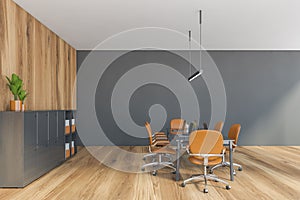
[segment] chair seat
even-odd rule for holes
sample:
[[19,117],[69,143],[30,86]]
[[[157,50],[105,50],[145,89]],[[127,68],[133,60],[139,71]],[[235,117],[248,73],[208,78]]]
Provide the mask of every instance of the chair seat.
[[168,139],[167,136],[163,135],[155,135],[154,138],[167,139]]
[[165,136],[167,135],[163,132],[156,132],[155,135],[161,135]]
[[[209,157],[208,162],[208,166],[220,164],[218,163],[222,163],[222,158],[220,157]],[[190,157],[189,158],[189,159],[193,164],[202,165],[204,164],[204,158],[201,158],[192,156]]]
[[169,141],[168,138],[157,137],[159,138],[155,138],[153,141],[154,143],[157,142],[168,142],[169,145]]
[[173,149],[169,148],[168,147],[164,148],[151,147],[151,151],[154,153],[163,153],[170,154],[174,154],[177,152]]
[[161,141],[162,140],[158,140],[156,141],[151,145],[154,146],[165,146],[171,143],[167,140]]

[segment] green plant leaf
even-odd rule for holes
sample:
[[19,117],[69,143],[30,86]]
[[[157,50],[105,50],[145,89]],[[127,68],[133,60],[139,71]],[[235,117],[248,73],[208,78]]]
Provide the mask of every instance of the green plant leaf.
[[24,101],[28,94],[27,93],[25,90],[21,90],[18,96],[19,96],[19,99],[24,102]]
[[16,84],[15,83],[19,80],[19,77],[15,74],[13,72],[12,76],[12,80],[11,78],[12,83]]
[[11,81],[7,75],[6,78],[9,84],[7,85],[11,84]]
[[22,80],[18,79],[17,79],[14,84],[19,87],[22,87],[23,83]]
[[19,89],[19,87],[15,85],[11,85],[10,87],[11,91],[13,94],[14,95],[18,95]]

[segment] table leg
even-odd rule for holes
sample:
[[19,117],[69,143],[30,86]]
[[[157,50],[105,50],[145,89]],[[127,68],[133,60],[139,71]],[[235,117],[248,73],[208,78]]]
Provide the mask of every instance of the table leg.
[[180,141],[177,141],[176,156],[176,175],[175,180],[178,181],[179,181],[180,177],[180,171],[179,173],[180,163]]
[[232,157],[233,152],[232,141],[230,141],[229,144],[229,151],[230,149],[229,154],[230,168],[230,180],[233,181],[234,181],[234,178],[233,169],[234,171],[233,166],[233,155]]

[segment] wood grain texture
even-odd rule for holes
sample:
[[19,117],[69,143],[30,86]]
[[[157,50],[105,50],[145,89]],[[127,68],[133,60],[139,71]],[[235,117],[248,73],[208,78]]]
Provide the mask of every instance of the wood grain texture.
[[[231,182],[232,190],[226,191],[221,183],[209,182],[209,194],[202,193],[203,183],[193,183],[187,184],[185,188],[179,187],[182,181],[174,182],[174,175],[167,169],[159,170],[156,178],[149,173],[128,173],[115,170],[102,164],[96,159],[90,155],[88,151],[84,148],[79,151],[77,155],[69,160],[65,163],[23,189],[0,189],[0,199],[6,200],[47,199],[120,199],[130,200],[141,199],[180,199],[184,200],[197,199],[230,199],[234,200],[247,199],[300,199],[300,147],[239,147],[234,155],[234,161],[243,165],[243,172],[238,172],[234,182]],[[134,160],[110,147],[94,147],[90,149],[99,157],[104,158],[106,163],[109,163],[114,166],[123,165],[135,168],[143,164],[141,160]],[[201,172],[199,167],[190,163],[185,154],[182,159],[181,166],[182,178],[187,178],[192,174]],[[222,168],[215,171],[218,176],[227,180],[229,179],[229,172],[228,168]],[[147,152],[147,147],[122,147],[124,150],[132,152]]]
[[0,111],[4,111],[9,109],[9,101],[13,98],[6,84],[5,74],[9,76],[13,73],[17,74],[23,79],[25,89],[30,93],[26,101],[26,109],[31,110],[59,110],[76,109],[76,99],[71,94],[71,89],[76,87],[74,80],[76,79],[76,50],[69,45],[46,27],[33,17],[17,5],[11,0],[0,0],[0,75]]

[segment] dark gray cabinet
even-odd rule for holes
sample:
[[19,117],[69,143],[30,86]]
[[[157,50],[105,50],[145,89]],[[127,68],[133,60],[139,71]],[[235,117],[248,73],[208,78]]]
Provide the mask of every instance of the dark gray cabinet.
[[0,112],[0,187],[23,187],[49,171],[64,161],[64,121],[65,111],[33,111],[31,112],[22,112],[18,113],[14,112]]
[[45,172],[49,171],[50,165],[49,166],[50,161],[47,159],[51,156],[48,156],[52,153],[50,152],[51,150],[49,146],[49,138],[48,134],[49,134],[48,116],[48,112],[45,112],[41,111],[43,112],[38,112],[38,126],[37,124],[38,130],[38,144],[37,142],[38,150],[38,163],[39,171],[38,171],[40,175],[45,173]]
[[47,165],[51,168],[55,167],[58,163],[56,162],[59,161],[64,160],[64,153],[65,149],[64,142],[64,127],[61,125],[64,125],[64,120],[63,118],[59,118],[59,114],[63,116],[63,112],[57,113],[59,112],[49,112],[49,120],[48,118],[49,124],[49,130],[48,139],[49,137],[48,144],[48,149],[47,160],[49,161],[49,165]]
[[24,118],[24,180],[27,184],[34,180],[37,175],[37,171],[39,171],[38,166],[38,143],[37,138],[38,140],[37,129],[37,113],[31,112],[24,114],[27,116],[25,117]]

